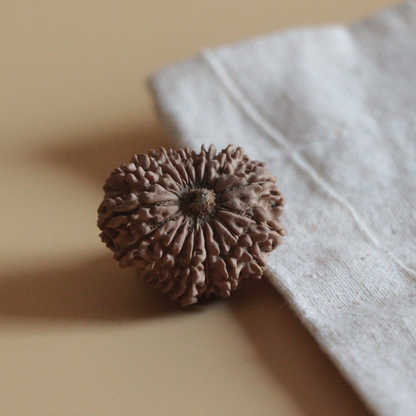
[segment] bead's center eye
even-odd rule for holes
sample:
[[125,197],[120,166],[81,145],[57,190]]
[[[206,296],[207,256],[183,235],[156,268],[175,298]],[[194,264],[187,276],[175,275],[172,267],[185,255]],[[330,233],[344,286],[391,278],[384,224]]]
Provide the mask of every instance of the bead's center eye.
[[190,189],[183,193],[180,200],[182,209],[186,215],[192,216],[196,216],[202,218],[210,214],[214,211],[215,207],[215,195],[213,191],[208,189]]

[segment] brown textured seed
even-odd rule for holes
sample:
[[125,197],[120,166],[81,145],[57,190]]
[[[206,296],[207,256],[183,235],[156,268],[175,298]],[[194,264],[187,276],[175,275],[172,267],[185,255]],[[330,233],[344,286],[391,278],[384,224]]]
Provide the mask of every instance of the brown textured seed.
[[158,152],[151,150],[148,155],[142,154],[134,156],[130,163],[114,170],[104,186],[105,196],[98,210],[98,226],[102,231],[100,238],[114,253],[114,258],[123,267],[131,266],[148,282],[185,306],[195,303],[201,295],[208,297],[212,294],[226,298],[236,289],[240,281],[247,278],[261,279],[270,252],[280,244],[285,233],[280,219],[285,202],[274,176],[269,173],[266,163],[250,160],[242,148],[231,145],[217,154],[213,145],[207,151],[203,146],[200,153],[184,149],[167,151],[163,148]]

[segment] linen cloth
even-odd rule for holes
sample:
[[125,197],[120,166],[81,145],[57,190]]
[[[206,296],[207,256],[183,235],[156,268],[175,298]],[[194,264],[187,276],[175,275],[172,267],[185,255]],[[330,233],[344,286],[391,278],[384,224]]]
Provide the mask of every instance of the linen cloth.
[[348,27],[339,25],[286,31],[203,52],[197,56],[162,70],[153,77],[150,83],[162,118],[181,142],[197,150],[203,144],[214,143],[219,150],[231,143],[244,147],[251,158],[267,162],[287,199],[284,220],[288,233],[283,244],[269,257],[270,280],[282,292],[296,313],[374,413],[385,416],[416,416],[416,17],[416,2],[409,2],[381,12],[371,18]]

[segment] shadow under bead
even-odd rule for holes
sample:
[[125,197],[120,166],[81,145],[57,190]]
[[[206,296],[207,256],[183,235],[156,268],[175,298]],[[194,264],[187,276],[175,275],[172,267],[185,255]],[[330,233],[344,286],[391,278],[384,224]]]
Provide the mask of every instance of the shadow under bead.
[[196,303],[199,297],[214,295],[226,298],[237,288],[240,281],[249,278],[261,279],[269,254],[280,244],[285,233],[280,217],[283,212],[285,200],[276,183],[277,179],[269,172],[266,163],[250,160],[242,148],[231,145],[218,153],[212,144],[207,151],[203,146],[200,153],[188,149],[151,151],[146,155],[137,155],[127,164],[114,169],[104,186],[105,197],[98,209],[98,226],[101,230],[100,238],[114,253],[114,259],[118,261],[121,267],[132,267],[148,282],[185,306]]

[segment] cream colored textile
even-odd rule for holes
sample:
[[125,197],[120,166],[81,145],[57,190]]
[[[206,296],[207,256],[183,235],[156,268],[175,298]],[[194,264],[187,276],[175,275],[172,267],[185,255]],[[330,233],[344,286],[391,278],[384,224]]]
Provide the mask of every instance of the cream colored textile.
[[368,20],[349,27],[337,26],[290,31],[203,52],[198,56],[160,71],[150,82],[162,117],[181,142],[193,148],[213,142],[220,149],[232,143],[245,147],[251,158],[268,162],[288,200],[284,218],[288,233],[283,245],[272,254],[269,261],[270,280],[285,296],[300,318],[373,411],[382,416],[416,416],[416,2],[410,2],[380,13]]

